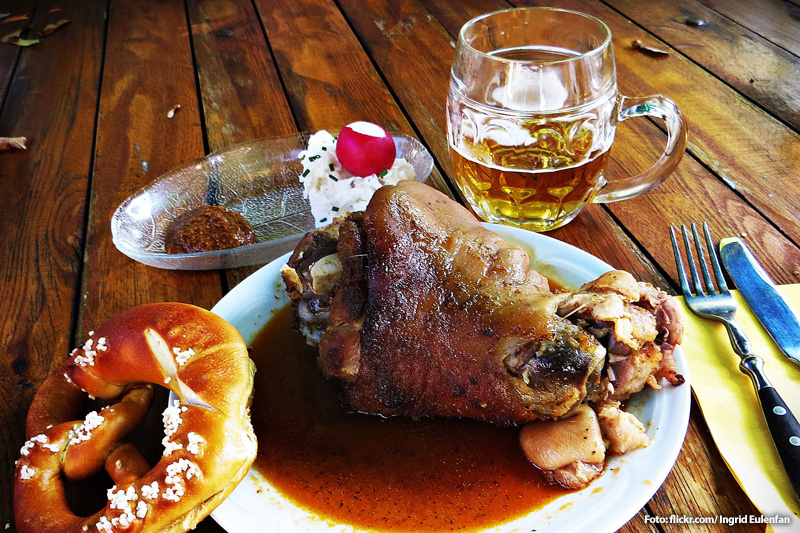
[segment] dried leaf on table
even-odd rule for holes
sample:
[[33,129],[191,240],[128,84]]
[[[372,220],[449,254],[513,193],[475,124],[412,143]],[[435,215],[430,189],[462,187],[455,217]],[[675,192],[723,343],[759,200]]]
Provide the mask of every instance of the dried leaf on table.
[[25,14],[21,14],[23,15],[17,15],[8,17],[5,19],[3,19],[4,24],[5,23],[17,21],[25,21],[29,20],[29,16]]
[[11,37],[7,42],[18,46],[25,47],[35,45],[41,42],[37,39],[24,39],[17,37]]
[[0,151],[16,149],[20,149],[24,150],[27,149],[26,145],[27,137],[0,137]]
[[167,116],[169,119],[173,118],[176,112],[181,108],[181,104],[176,104],[173,108],[168,111]]
[[40,32],[40,36],[47,36],[51,34],[60,28],[70,23],[71,21],[66,19],[62,19],[57,22],[46,25]]
[[21,38],[22,34],[27,28],[23,26],[7,34],[0,38],[0,42],[4,43],[8,43],[11,39],[16,38]]
[[665,50],[646,45],[639,40],[634,40],[631,44],[631,48],[642,52],[649,55],[660,57],[665,57],[669,55],[669,52]]

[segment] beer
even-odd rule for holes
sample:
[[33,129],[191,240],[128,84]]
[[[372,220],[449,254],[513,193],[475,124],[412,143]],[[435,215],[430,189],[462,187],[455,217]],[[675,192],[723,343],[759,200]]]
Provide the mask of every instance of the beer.
[[[546,8],[518,8],[488,13],[466,23],[460,32],[451,70],[447,127],[454,182],[476,215],[485,220],[540,231],[554,229],[571,221],[588,202],[612,202],[640,195],[658,185],[676,167],[686,144],[685,122],[673,102],[662,96],[631,98],[619,95],[609,28],[601,21],[582,13]],[[618,123],[631,117],[650,116],[664,118],[668,129],[667,149],[653,167],[640,175],[607,181],[603,173]]]
[[[543,113],[505,109],[502,113],[467,99],[453,90],[449,102],[450,122],[449,139],[454,178],[465,199],[477,215],[486,221],[511,224],[536,231],[548,231],[570,222],[586,203],[590,202],[605,183],[603,173],[613,139],[613,129],[604,127],[615,105],[614,98],[605,98],[581,110],[563,110],[558,113]],[[550,98],[557,97],[559,93],[550,86]]]
[[[604,182],[602,172],[607,163],[609,152],[605,151],[586,161],[557,167],[533,168],[514,165],[485,164],[463,154],[451,146],[451,160],[456,181],[466,200],[478,215],[489,222],[508,223],[536,231],[544,231],[556,228],[571,221],[584,205],[591,201]],[[532,152],[526,147],[511,147],[495,146],[495,150],[487,149],[501,161],[513,159],[527,163],[540,163],[547,157]],[[572,162],[571,158],[551,154],[550,159]]]

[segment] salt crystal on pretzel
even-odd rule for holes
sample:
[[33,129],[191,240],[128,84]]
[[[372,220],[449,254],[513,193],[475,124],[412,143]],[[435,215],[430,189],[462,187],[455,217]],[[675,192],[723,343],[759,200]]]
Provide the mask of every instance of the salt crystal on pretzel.
[[186,449],[190,454],[196,455],[200,453],[200,445],[206,441],[201,436],[193,432],[189,432],[187,436],[189,441],[188,446],[187,444]]
[[178,347],[173,347],[173,352],[175,356],[176,363],[180,366],[184,366],[195,353],[194,350],[190,348],[183,350]]
[[[82,349],[83,353],[79,355],[76,355],[74,359],[75,363],[81,366],[94,366],[95,362],[95,356],[97,355],[97,351],[93,349],[93,339],[89,338],[85,343]],[[104,345],[102,351],[104,351],[108,348]]]
[[149,485],[143,485],[141,489],[142,494],[143,498],[148,499],[154,499],[158,497],[159,491],[159,486],[157,481],[155,481]]
[[[184,304],[151,304],[133,309],[105,323],[88,341],[43,383],[30,408],[26,432],[29,439],[21,449],[15,477],[15,519],[19,532],[149,531],[180,532],[189,530],[212,511],[244,477],[256,455],[256,444],[248,414],[254,368],[240,334],[227,322],[205,310]],[[152,469],[132,444],[121,442],[145,415],[152,396],[152,384],[161,385],[170,377],[166,386],[180,398],[164,410],[165,453]],[[116,485],[108,493],[108,505],[90,517],[77,517],[65,504],[63,480],[74,481],[93,475],[104,467]],[[80,418],[79,407],[85,394],[118,403]]]
[[99,415],[95,410],[86,415],[84,423],[77,426],[73,429],[73,435],[69,442],[71,444],[76,444],[83,441],[88,441],[91,437],[91,432],[100,426],[105,419],[103,416]]
[[35,470],[23,464],[21,468],[20,469],[20,478],[24,480],[29,480],[34,476],[35,472]]

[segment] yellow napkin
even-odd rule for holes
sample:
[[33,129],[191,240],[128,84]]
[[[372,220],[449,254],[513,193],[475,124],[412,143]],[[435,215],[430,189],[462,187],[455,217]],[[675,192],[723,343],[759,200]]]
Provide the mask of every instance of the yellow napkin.
[[[800,506],[773,444],[750,378],[738,370],[740,358],[732,349],[726,330],[722,324],[704,319],[692,313],[679,298],[684,308],[686,330],[682,345],[689,366],[692,389],[720,453],[744,491],[765,517],[785,516],[791,518],[791,526],[772,524],[775,531],[798,530]],[[749,336],[755,353],[765,359],[765,373],[796,417],[800,418],[800,368],[783,355],[737,291],[732,290],[739,306],[735,317]],[[800,309],[800,285],[786,285],[778,288],[794,309]]]

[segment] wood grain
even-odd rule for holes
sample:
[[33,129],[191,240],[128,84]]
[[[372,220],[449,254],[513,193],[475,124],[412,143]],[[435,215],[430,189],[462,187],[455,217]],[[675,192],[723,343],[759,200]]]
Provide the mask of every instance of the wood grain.
[[[762,262],[766,270],[780,283],[797,283],[800,279],[800,271],[785,266],[800,264],[800,249],[782,235],[767,218],[755,210],[736,193],[719,180],[694,158],[686,156],[673,175],[653,191],[634,199],[606,205],[616,218],[630,231],[636,241],[647,250],[652,259],[666,272],[677,288],[677,272],[668,236],[670,226],[704,221],[708,222],[716,239],[731,236],[741,236]],[[613,161],[610,172],[626,175],[640,171],[643,166],[653,161],[661,146],[641,141],[656,136],[655,127],[646,121],[627,121],[618,128]]]
[[449,85],[450,66],[454,53],[452,36],[425,10],[414,1],[399,1],[395,2],[344,0],[340,4],[383,76],[394,89],[398,100],[420,131],[432,152],[449,174],[449,152],[447,140],[446,103]]
[[[24,423],[28,406],[36,389],[54,366],[66,356],[70,348],[74,306],[80,282],[85,204],[90,168],[104,26],[102,8],[98,6],[84,7],[75,5],[63,7],[64,18],[80,18],[80,23],[40,44],[38,50],[22,49],[0,117],[0,131],[28,137],[28,150],[0,153],[0,191],[5,205],[0,212],[0,249],[4,250],[0,268],[0,297],[3,301],[0,331],[4,363],[0,368],[0,426],[4,428],[0,435],[0,527],[12,522],[13,511],[11,498],[14,463],[25,440]],[[30,22],[39,28],[56,2],[40,1]]]
[[297,131],[296,125],[256,12],[251,1],[242,0],[190,0],[188,4],[194,54],[197,66],[198,83],[202,100],[207,141],[211,151],[257,138],[288,135]]
[[800,6],[795,2],[783,0],[761,0],[754,2],[747,0],[700,0],[706,5],[713,8],[743,26],[755,32],[794,54],[800,57],[800,34],[797,30],[797,24],[800,19]]
[[[800,58],[695,0],[685,0],[660,4],[646,4],[632,0],[610,0],[610,5],[695,62],[701,64],[716,76],[785,123],[800,132],[800,107],[796,104],[800,96]],[[687,19],[703,20],[707,23],[699,27],[686,24]]]
[[[89,215],[84,294],[81,306],[85,320],[94,324],[138,304],[153,301],[183,301],[210,308],[221,294],[218,274],[209,272],[169,271],[143,265],[121,254],[112,244],[109,223],[114,211],[127,197],[171,169],[205,154],[189,36],[184,9],[172,2],[149,5],[133,1],[115,2],[109,18],[109,30],[97,129],[97,141],[91,207]],[[182,106],[172,119],[168,118],[168,111],[178,104]],[[79,331],[89,331],[84,326]]]
[[[0,13],[10,15],[0,21],[0,39],[19,28],[29,25],[34,5],[34,0],[24,0],[17,2],[0,2]],[[0,43],[0,89],[0,103],[4,102],[15,67],[23,49],[13,45]],[[0,131],[0,136],[10,137],[21,136],[10,132]]]

